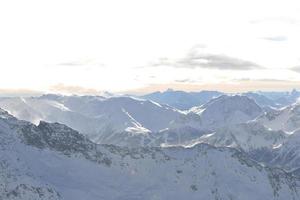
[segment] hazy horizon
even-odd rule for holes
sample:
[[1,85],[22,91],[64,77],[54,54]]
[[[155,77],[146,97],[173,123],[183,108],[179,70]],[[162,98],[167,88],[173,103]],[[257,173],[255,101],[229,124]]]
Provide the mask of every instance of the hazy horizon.
[[189,88],[187,89],[175,87],[176,88],[167,87],[167,85],[163,86],[165,87],[155,87],[148,89],[150,88],[141,88],[140,90],[126,91],[115,92],[107,91],[86,90],[80,91],[82,90],[56,91],[41,91],[29,90],[15,89],[11,90],[5,89],[0,89],[0,97],[33,97],[45,95],[49,94],[60,95],[77,95],[82,96],[89,95],[93,96],[110,95],[133,95],[140,96],[149,94],[157,92],[178,91],[187,92],[187,93],[191,92],[212,91],[221,92],[227,94],[237,94],[251,92],[288,92],[286,93],[291,92],[294,90],[299,91],[299,89],[295,88],[288,89],[284,90],[255,90],[233,91],[226,91],[215,89],[203,89],[199,88],[199,89],[188,86]]

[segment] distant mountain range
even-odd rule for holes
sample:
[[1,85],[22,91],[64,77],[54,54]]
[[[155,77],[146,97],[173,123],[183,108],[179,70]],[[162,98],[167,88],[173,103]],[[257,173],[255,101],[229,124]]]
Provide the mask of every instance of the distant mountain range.
[[[299,92],[295,90],[291,92],[251,92],[240,94],[226,94],[208,91],[196,93],[190,93],[169,90],[163,93],[154,93],[158,99],[146,99],[148,95],[143,97],[117,96],[67,96],[50,94],[37,97],[0,97],[0,199],[16,200],[51,199],[150,199],[277,199],[299,199],[300,169],[300,111]],[[159,101],[159,96],[166,94],[168,98],[163,98],[164,102]],[[195,98],[201,102],[196,104]],[[187,101],[194,96],[192,101]]]
[[[220,96],[226,94],[221,92],[215,91],[186,92],[182,91],[176,91],[169,89],[164,92],[156,92],[142,96],[140,97],[145,99],[152,100],[161,104],[166,104],[181,110],[187,110],[195,106],[199,106],[206,103],[212,99]],[[291,91],[293,92],[260,92],[262,91],[254,92],[250,92],[242,93],[240,94],[246,96],[255,100],[258,105],[263,106],[269,106],[277,108],[288,105],[295,102],[300,96],[300,92],[296,90]],[[233,94],[228,94],[231,95]]]
[[232,96],[223,95],[213,99],[199,107],[194,107],[187,111],[182,111],[164,104],[162,105],[150,100],[146,100],[129,97],[114,97],[108,98],[93,96],[67,96],[45,95],[40,97],[22,98],[0,98],[0,107],[1,107],[20,119],[26,120],[36,124],[41,120],[51,122],[59,122],[79,131],[89,137],[93,142],[104,144],[114,144],[124,146],[157,146],[170,140],[177,143],[185,141],[187,136],[190,139],[194,139],[223,126],[246,122],[259,116],[263,111],[253,100],[245,96],[236,95]]
[[183,110],[187,110],[195,106],[199,106],[205,103],[206,103],[213,98],[215,98],[221,95],[223,95],[223,93],[215,91],[210,91],[192,92],[176,91],[169,89],[167,91],[163,92],[157,92],[151,93],[140,97],[142,98],[150,100],[157,102],[161,104],[166,104],[178,109]]

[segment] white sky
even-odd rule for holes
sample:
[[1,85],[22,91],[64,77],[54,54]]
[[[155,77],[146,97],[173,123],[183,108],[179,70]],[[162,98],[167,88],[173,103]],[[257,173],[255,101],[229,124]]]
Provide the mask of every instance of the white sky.
[[[289,69],[300,66],[300,1],[282,0],[235,0],[208,0],[204,1],[176,0],[114,0],[100,1],[52,0],[0,1],[0,67],[1,71],[0,88],[5,90],[22,89],[61,92],[69,90],[73,92],[78,90],[91,92],[105,90],[116,92],[120,91],[149,90],[161,89],[165,86],[171,87],[201,89],[205,84],[205,89],[235,90],[235,85],[245,86],[245,90],[250,89],[251,83],[256,90],[281,90],[298,87],[300,79],[300,73]],[[191,67],[183,65],[179,67],[175,64],[187,57],[192,50],[197,51],[201,55],[221,55],[258,64],[262,69],[239,70],[231,69],[223,69],[219,66],[211,67]],[[166,65],[160,62],[161,58],[167,59],[170,63]],[[161,63],[153,67],[153,63]],[[223,89],[224,84],[229,87]]]

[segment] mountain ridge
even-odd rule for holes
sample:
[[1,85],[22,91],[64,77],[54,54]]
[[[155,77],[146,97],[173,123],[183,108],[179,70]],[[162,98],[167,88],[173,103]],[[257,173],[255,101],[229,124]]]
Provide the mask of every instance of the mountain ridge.
[[[5,147],[2,151],[4,156],[0,158],[0,163],[7,163],[6,168],[1,167],[1,176],[10,176],[9,170],[17,171],[12,178],[6,178],[6,185],[0,185],[0,197],[7,199],[17,199],[28,200],[34,198],[45,199],[93,199],[97,198],[112,199],[151,199],[155,198],[162,199],[180,199],[184,198],[195,199],[203,198],[208,199],[256,199],[260,197],[267,199],[298,199],[297,186],[298,179],[279,169],[266,168],[251,159],[244,153],[231,148],[219,148],[206,144],[201,144],[191,148],[176,147],[172,148],[150,147],[141,147],[133,148],[110,145],[99,145],[95,144],[76,131],[58,123],[50,123],[42,122],[37,126],[27,122],[20,121],[6,113],[0,119],[0,136],[2,142],[8,140],[12,142],[0,143],[1,148]],[[234,187],[235,191],[228,189]]]

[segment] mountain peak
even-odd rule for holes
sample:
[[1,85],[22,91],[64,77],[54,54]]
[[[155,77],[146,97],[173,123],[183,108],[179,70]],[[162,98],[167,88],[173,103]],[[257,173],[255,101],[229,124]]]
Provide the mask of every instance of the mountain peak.
[[200,115],[203,126],[210,129],[215,129],[220,127],[234,124],[243,123],[256,118],[262,113],[262,109],[256,104],[254,100],[242,95],[234,95],[230,96],[226,95],[221,96],[213,99],[207,103],[201,106],[192,108],[190,111]]

